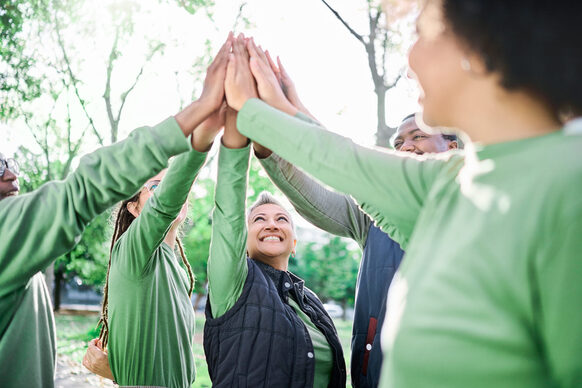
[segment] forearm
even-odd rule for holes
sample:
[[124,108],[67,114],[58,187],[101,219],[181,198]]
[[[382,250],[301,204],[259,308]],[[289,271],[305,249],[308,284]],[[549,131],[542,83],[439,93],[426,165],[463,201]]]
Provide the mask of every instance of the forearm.
[[47,183],[34,192],[0,202],[0,231],[4,240],[10,242],[0,246],[0,286],[3,294],[11,292],[14,288],[24,285],[33,274],[43,269],[53,260],[73,247],[76,243],[85,226],[97,215],[115,203],[134,194],[147,179],[165,167],[169,157],[189,150],[190,146],[174,119],[169,119],[154,127],[145,127],[132,132],[127,139],[111,146],[102,148],[81,158],[79,166],[65,181]]
[[245,208],[250,146],[239,149],[230,149],[221,145],[219,156],[218,176],[215,192],[215,205],[212,215],[212,234],[208,267],[209,295],[213,316],[218,317],[222,315],[232,307],[242,292],[248,269],[246,262],[246,225]]
[[340,236],[354,238],[362,248],[366,240],[371,220],[358,206],[353,199],[346,195],[340,194],[329,190],[286,161],[274,154],[268,158],[259,160],[273,182],[286,196],[301,215],[314,225],[330,233]]
[[116,264],[116,268],[122,270],[126,276],[141,277],[148,273],[150,260],[154,252],[164,239],[170,227],[177,217],[188,196],[193,183],[208,154],[193,150],[175,157],[160,184],[143,208],[139,216],[128,228],[119,244],[115,249],[116,254],[124,258]]
[[383,229],[399,229],[403,239],[410,236],[420,210],[432,184],[446,163],[436,158],[431,159],[405,156],[388,151],[373,150],[356,145],[350,140],[278,111],[255,99],[249,99],[239,113],[238,118],[239,132],[270,149],[286,160],[339,191],[353,196],[366,212],[374,213],[375,219]]

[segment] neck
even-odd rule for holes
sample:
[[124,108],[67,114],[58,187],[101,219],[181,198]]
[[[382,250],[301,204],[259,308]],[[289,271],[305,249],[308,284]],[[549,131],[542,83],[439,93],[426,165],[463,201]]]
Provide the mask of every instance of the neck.
[[276,269],[280,271],[286,271],[288,270],[288,266],[289,256],[266,257],[262,256],[260,257],[253,257],[252,259],[259,261]]
[[472,141],[481,143],[485,145],[518,140],[545,135],[559,130],[562,126],[558,119],[548,105],[524,92],[509,92],[498,88],[494,94],[494,98],[479,98],[467,104],[457,124],[460,129],[467,133]]

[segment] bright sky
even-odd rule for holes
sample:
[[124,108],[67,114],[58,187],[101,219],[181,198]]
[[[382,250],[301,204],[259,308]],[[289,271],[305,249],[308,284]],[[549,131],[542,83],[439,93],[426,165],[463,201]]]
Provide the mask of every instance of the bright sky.
[[[243,14],[252,22],[253,27],[234,31],[254,36],[256,41],[273,54],[279,56],[295,83],[303,103],[328,129],[350,138],[363,145],[374,146],[376,127],[376,98],[364,48],[319,0],[249,0]],[[241,0],[217,0],[214,12],[215,23],[210,22],[203,11],[192,15],[156,0],[140,1],[133,38],[119,47],[123,55],[116,63],[113,75],[113,95],[118,96],[131,85],[142,63],[148,40],[153,37],[166,44],[163,54],[155,57],[146,67],[142,78],[127,100],[120,124],[119,140],[125,138],[131,130],[139,126],[156,124],[179,110],[181,101],[186,103],[190,100],[194,80],[190,72],[193,61],[204,53],[204,44],[208,38],[215,53],[232,28]],[[114,38],[107,6],[121,4],[123,0],[104,0],[97,2],[87,1],[88,5],[82,12],[84,21],[72,29],[63,31],[64,40],[79,54],[73,60],[73,69],[78,79],[82,80],[80,92],[99,129],[108,134],[108,124],[103,96],[105,84],[105,64]],[[404,116],[418,109],[416,82],[403,77],[396,87],[387,93],[387,124],[396,127]],[[11,157],[21,144],[40,152],[22,119],[0,125],[1,151]],[[369,34],[365,0],[328,0],[331,4],[357,32],[363,35]],[[411,43],[409,38],[402,43],[402,49],[389,59],[393,64],[389,70],[395,76],[406,69],[406,52]],[[68,97],[73,113],[72,125],[78,136],[88,123],[72,93]],[[34,103],[35,119],[45,120],[52,105],[51,101],[46,98]],[[89,133],[84,138],[81,154],[93,151],[98,145],[94,136]],[[293,211],[297,226],[311,231],[309,240],[315,238],[312,226]],[[83,28],[94,30],[89,41],[79,39]],[[62,97],[60,113],[54,116],[63,123],[66,97]],[[43,39],[41,44],[45,49],[50,46],[51,39]],[[119,99],[114,99],[114,110],[119,106]],[[58,47],[50,47],[49,51],[59,52]],[[215,171],[206,172],[214,176]]]
[[[280,57],[294,81],[305,106],[331,130],[353,139],[362,145],[373,145],[376,126],[376,99],[364,48],[319,0],[249,0],[244,13],[255,26],[242,32],[253,35],[258,43]],[[177,112],[180,102],[176,74],[181,81],[179,89],[183,99],[191,92],[192,77],[185,73],[194,59],[203,52],[204,40],[209,39],[216,50],[231,28],[238,10],[239,0],[217,1],[214,15],[216,24],[209,23],[204,13],[193,15],[175,11],[171,6],[159,6],[157,1],[141,2],[134,38],[122,51],[125,55],[116,65],[113,85],[118,87],[117,94],[129,85],[137,73],[147,36],[154,36],[167,44],[165,52],[148,65],[140,82],[127,101],[120,125],[120,138],[124,138],[134,127],[153,124]],[[106,55],[112,41],[111,29],[106,28],[108,15],[103,4],[116,2],[110,0],[85,11],[99,27],[92,42],[79,42],[74,33],[65,31],[65,39],[78,50],[86,49],[83,53],[84,60],[73,65],[80,79],[87,80],[80,89],[99,125],[108,128],[102,96],[104,87]],[[387,96],[387,124],[394,126],[407,114],[418,109],[416,83],[404,77]],[[330,4],[335,7],[357,32],[367,34],[367,20],[364,0],[329,0]],[[3,135],[2,148],[5,154],[12,155],[18,146],[23,144],[31,146],[35,143],[21,120],[0,126]],[[405,54],[410,42],[406,41],[400,53],[392,58],[394,64],[390,71],[395,75],[406,66]],[[82,152],[89,152],[97,146],[95,140],[88,136]],[[49,108],[47,102],[39,105],[39,111]],[[79,115],[79,124],[84,119]]]

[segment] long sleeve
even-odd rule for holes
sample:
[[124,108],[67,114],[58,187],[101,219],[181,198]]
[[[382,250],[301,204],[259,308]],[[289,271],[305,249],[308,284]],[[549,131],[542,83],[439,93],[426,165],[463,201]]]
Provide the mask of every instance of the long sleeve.
[[147,178],[157,173],[167,165],[168,158],[189,150],[190,146],[174,119],[170,118],[156,126],[140,128],[131,133],[127,139],[111,146],[102,148],[81,158],[79,166],[65,181],[49,182],[34,192],[17,197],[6,199],[0,202],[0,234],[4,243],[0,245],[0,297],[8,294],[25,285],[34,274],[45,268],[56,258],[70,249],[77,243],[84,228],[94,217],[115,203],[135,193]]
[[344,237],[349,237],[353,239],[363,248],[366,241],[371,221],[369,217],[362,211],[352,198],[347,195],[337,193],[328,189],[292,165],[275,154],[259,161],[273,182],[286,196],[298,212],[311,223],[317,227],[330,233]]
[[160,184],[143,208],[140,214],[118,241],[114,248],[115,257],[122,258],[114,264],[127,276],[134,277],[140,277],[148,273],[151,268],[150,261],[153,253],[164,239],[168,230],[180,211],[187,198],[193,183],[208,154],[193,150],[191,151],[180,155],[175,158]]
[[[581,258],[582,246],[582,200],[579,192],[571,190],[567,193],[575,195],[559,195],[562,201],[552,214],[554,221],[546,220],[544,232],[539,234],[538,247],[535,251],[536,261],[530,273],[533,289],[534,321],[539,328],[544,356],[549,366],[549,373],[556,387],[580,387],[582,383],[582,332],[581,328],[582,318],[582,262]],[[569,185],[577,182],[568,182]]]
[[432,155],[423,157],[411,156],[396,152],[375,150],[356,145],[350,140],[277,110],[257,99],[249,99],[238,114],[237,127],[241,133],[270,149],[284,159],[307,172],[316,178],[341,192],[352,195],[366,213],[372,217],[378,225],[405,249],[423,204],[437,176],[447,165],[446,161],[451,155]]
[[230,309],[241,295],[248,271],[246,259],[246,244],[247,236],[245,210],[246,193],[249,163],[250,145],[240,149],[230,149],[221,145],[219,156],[217,182],[215,192],[215,205],[212,215],[212,234],[208,266],[207,267],[209,287],[209,296],[212,313],[214,318],[220,317]]

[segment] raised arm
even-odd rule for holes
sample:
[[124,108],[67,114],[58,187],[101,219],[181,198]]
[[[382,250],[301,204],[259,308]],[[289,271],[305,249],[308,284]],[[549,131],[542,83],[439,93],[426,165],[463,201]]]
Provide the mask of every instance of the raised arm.
[[207,79],[220,81],[218,86],[209,85],[202,97],[178,114],[156,126],[137,129],[125,140],[111,146],[102,148],[81,158],[78,168],[64,181],[47,183],[34,192],[0,201],[0,230],[3,242],[0,246],[0,297],[24,285],[32,275],[48,266],[54,259],[68,251],[77,243],[84,228],[94,217],[115,203],[134,194],[147,179],[166,167],[169,157],[188,151],[191,147],[186,138],[207,117],[219,108],[223,98],[223,83],[232,36],[227,41],[215,59],[216,65],[207,75]]
[[[280,90],[279,84],[268,63],[262,60],[253,45],[249,43],[250,64],[258,85],[259,95],[273,106],[255,98],[240,87],[236,79],[226,77],[225,90],[229,103],[239,110],[237,126],[241,133],[276,153],[281,157],[339,191],[352,195],[361,206],[376,222],[386,232],[405,248],[420,211],[436,177],[442,171],[447,170],[446,156],[422,157],[406,156],[395,152],[374,150],[356,145],[348,139],[321,129],[317,126],[294,117],[298,110],[289,103]],[[458,163],[450,169],[454,175],[459,167]]]
[[226,106],[224,106],[200,125],[194,132],[193,137],[194,149],[175,158],[159,186],[146,203],[140,214],[119,240],[113,249],[117,251],[117,256],[124,258],[114,263],[126,276],[139,277],[146,275],[151,268],[151,258],[153,253],[164,239],[167,232],[179,213],[187,198],[194,181],[207,156],[206,150],[210,148],[215,136],[223,127]]
[[180,211],[187,198],[192,185],[200,169],[204,163],[207,154],[193,150],[175,157],[159,186],[148,200],[139,215],[117,242],[114,248],[117,258],[122,256],[123,260],[118,260],[115,264],[117,268],[121,269],[126,276],[139,277],[146,275],[151,267],[151,258],[153,253],[164,239],[167,232]]
[[277,155],[273,154],[267,158],[259,159],[266,172],[274,183],[287,197],[298,212],[312,224],[330,233],[337,235],[354,239],[363,248],[366,240],[371,221],[369,217],[362,211],[352,198],[346,195],[340,194],[328,189]]
[[219,155],[218,174],[215,192],[215,205],[212,215],[212,234],[208,266],[209,298],[213,317],[217,318],[227,312],[237,301],[242,291],[248,271],[246,259],[246,245],[247,235],[245,211],[245,204],[249,162],[250,147],[246,138],[239,135],[234,128],[236,121],[236,114],[233,110],[227,113],[227,121]]

